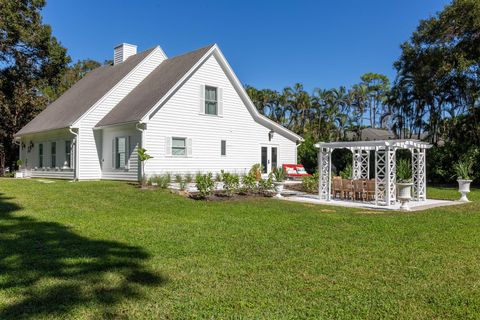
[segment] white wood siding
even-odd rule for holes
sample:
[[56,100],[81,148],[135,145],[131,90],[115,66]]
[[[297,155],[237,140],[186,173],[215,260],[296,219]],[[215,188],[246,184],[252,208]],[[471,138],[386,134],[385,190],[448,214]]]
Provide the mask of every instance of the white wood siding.
[[102,179],[101,161],[102,153],[101,132],[97,130],[93,130],[94,126],[109,112],[149,74],[165,59],[160,50],[157,49],[148,57],[143,61],[128,75],[107,95],[79,121],[79,160],[80,164],[79,169],[79,179]]
[[[103,129],[103,134],[102,135],[103,139],[102,174],[102,179],[119,180],[124,180],[139,181],[139,164],[137,152],[141,137],[141,132],[136,129],[134,125],[127,125],[125,126],[117,126]],[[128,169],[115,169],[114,162],[114,139],[118,137],[126,137],[128,140],[127,161]]]
[[[261,145],[270,145],[278,147],[278,165],[285,163],[296,163],[296,143],[276,133],[270,142],[268,135],[270,130],[254,120],[214,56],[211,56],[160,109],[149,121],[145,132],[146,140],[144,145],[147,150],[154,158],[149,160],[146,165],[146,175],[169,173],[194,173],[198,171],[206,171],[217,172],[222,169],[241,174],[249,170],[252,165],[261,161]],[[199,109],[200,89],[204,85],[214,86],[222,89],[223,101],[223,116],[214,116],[202,114]],[[188,157],[181,157],[167,156],[165,142],[167,137],[180,137],[191,138],[192,144],[192,155]],[[226,140],[226,156],[221,156],[221,140]]]

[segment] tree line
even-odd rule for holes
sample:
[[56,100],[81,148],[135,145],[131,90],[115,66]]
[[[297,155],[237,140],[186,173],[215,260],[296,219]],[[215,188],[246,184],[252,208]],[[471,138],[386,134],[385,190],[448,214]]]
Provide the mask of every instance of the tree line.
[[[313,142],[352,139],[361,139],[361,129],[367,127],[388,129],[399,139],[406,138],[423,139],[433,144],[434,148],[429,151],[429,177],[447,182],[453,178],[452,164],[460,158],[467,158],[475,164],[478,180],[480,173],[480,2],[476,0],[455,0],[434,16],[421,21],[409,40],[401,44],[401,55],[393,64],[396,74],[392,84],[384,74],[368,73],[361,76],[359,83],[347,88],[315,89],[310,93],[305,91],[302,84],[298,83],[281,91],[246,86],[246,90],[260,113],[305,137],[306,141],[299,151],[300,161],[316,165],[316,153],[313,149]],[[348,130],[354,134],[347,137]]]
[[[421,20],[417,28],[408,40],[401,44],[401,56],[392,63],[397,73],[393,81],[380,73],[367,73],[361,76],[358,83],[348,88],[344,86],[329,89],[318,88],[308,93],[300,82],[282,90],[262,89],[246,86],[246,90],[258,110],[266,116],[304,137],[306,141],[299,149],[299,161],[311,163],[312,169],[316,162],[316,152],[313,147],[314,142],[353,139],[361,139],[361,129],[367,127],[388,129],[398,138],[423,138],[435,145],[427,157],[431,163],[429,176],[449,180],[453,161],[461,157],[469,157],[476,160],[476,173],[480,171],[480,2],[476,0],[454,0],[440,12],[426,20]],[[18,148],[13,141],[13,134],[19,130],[49,104],[88,72],[103,64],[89,59],[72,63],[67,51],[53,35],[50,26],[42,22],[41,11],[45,4],[44,0],[24,0],[12,1],[0,0],[0,100],[0,163],[13,168],[18,155]]]

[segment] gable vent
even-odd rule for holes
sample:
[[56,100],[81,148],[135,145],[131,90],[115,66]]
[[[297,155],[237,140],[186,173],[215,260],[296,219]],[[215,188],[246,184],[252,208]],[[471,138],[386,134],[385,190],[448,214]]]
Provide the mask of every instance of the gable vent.
[[137,52],[137,46],[135,45],[130,44],[126,43],[122,43],[114,48],[114,65],[118,64],[124,61],[129,57],[136,54]]

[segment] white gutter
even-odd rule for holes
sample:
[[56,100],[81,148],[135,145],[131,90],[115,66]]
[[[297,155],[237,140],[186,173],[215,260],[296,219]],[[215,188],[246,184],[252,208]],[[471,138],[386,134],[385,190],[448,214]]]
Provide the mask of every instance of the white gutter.
[[75,133],[70,126],[69,130],[75,137],[75,155],[73,163],[74,167],[74,179],[72,180],[76,181],[78,180],[79,162],[78,163],[79,153],[79,147],[78,149],[79,144],[78,137],[78,133]]

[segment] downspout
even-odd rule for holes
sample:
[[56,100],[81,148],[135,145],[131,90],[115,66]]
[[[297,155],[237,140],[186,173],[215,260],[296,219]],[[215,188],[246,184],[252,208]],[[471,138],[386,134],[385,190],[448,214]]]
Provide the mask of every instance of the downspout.
[[[143,124],[140,120],[135,126],[135,127],[141,134],[141,136],[139,144],[139,148],[143,148],[143,144],[145,136],[145,129],[147,128],[140,128],[139,125],[146,125],[144,122]],[[140,182],[142,178],[143,180],[144,175],[143,165],[144,166],[141,162],[140,165],[138,169],[140,174],[139,174],[138,179]]]
[[298,147],[305,141],[300,140],[297,140],[296,143],[295,156],[297,165],[299,163],[298,154]]
[[79,156],[79,152],[78,143],[79,145],[78,137],[78,133],[74,132],[70,126],[69,130],[75,137],[75,145],[74,143],[75,149],[75,155],[73,163],[74,171],[74,176],[73,181],[78,181],[78,173],[79,165],[78,160]]

